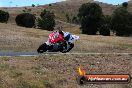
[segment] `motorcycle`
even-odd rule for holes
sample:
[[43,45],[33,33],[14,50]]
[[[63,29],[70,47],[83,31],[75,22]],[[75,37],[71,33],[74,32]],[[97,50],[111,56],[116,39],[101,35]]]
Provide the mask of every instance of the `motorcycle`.
[[43,43],[45,44],[40,45],[38,49],[37,50],[38,53],[51,52],[60,52],[65,53],[70,51],[74,46],[74,42],[78,40],[79,40],[79,36],[75,35],[70,35],[72,36],[68,39],[64,38],[66,39],[66,44],[64,43],[57,43],[53,45],[49,45],[48,42]]

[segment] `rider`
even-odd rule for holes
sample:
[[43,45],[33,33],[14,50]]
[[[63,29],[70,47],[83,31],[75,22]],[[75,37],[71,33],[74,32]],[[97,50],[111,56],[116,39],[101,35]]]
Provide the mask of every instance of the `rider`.
[[60,29],[59,31],[55,31],[49,35],[48,42],[49,40],[50,44],[54,44],[66,41],[64,39],[64,35],[62,31]]
[[64,38],[64,34],[60,29],[59,31],[55,31],[49,35],[48,42],[47,40],[47,45],[51,46],[57,43],[63,43],[64,47],[67,48],[66,42]]
[[73,38],[71,33],[69,32],[63,32],[64,34],[64,38],[66,42],[67,40],[69,46],[70,44],[70,46],[67,50],[66,52],[69,52],[74,46],[74,44],[70,42]]
[[64,39],[67,41],[69,41],[69,40],[72,36],[70,32],[64,32],[63,30],[64,35]]

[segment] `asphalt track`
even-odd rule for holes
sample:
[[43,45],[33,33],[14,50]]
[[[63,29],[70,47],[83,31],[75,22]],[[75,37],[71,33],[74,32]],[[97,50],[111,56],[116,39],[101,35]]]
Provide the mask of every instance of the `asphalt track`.
[[103,55],[101,54],[106,55],[112,54],[123,55],[132,55],[132,53],[84,53],[70,52],[66,53],[54,52],[48,52],[41,54],[40,54],[36,52],[12,52],[14,51],[10,52],[1,52],[0,50],[0,57],[7,57],[20,56],[33,56],[46,55],[80,55],[78,54],[83,55]]

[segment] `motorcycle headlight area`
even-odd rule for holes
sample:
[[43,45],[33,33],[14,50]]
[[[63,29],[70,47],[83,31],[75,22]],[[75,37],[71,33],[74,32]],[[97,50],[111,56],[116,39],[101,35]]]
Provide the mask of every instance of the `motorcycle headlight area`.
[[72,38],[76,39],[74,40],[79,40],[79,36],[73,35],[72,34]]

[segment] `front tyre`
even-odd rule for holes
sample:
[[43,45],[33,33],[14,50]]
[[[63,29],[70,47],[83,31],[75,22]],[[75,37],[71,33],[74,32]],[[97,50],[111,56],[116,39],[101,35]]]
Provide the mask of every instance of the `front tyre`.
[[69,52],[74,46],[74,44],[72,43],[68,44],[70,45],[69,49],[65,52]]
[[44,44],[40,45],[38,49],[37,50],[38,53],[42,53],[47,51],[47,44],[45,42]]

